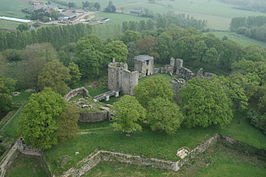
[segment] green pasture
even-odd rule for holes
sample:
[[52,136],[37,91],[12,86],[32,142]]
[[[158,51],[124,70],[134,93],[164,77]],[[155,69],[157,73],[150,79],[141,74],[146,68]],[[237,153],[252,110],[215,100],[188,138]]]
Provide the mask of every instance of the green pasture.
[[264,42],[258,41],[247,37],[243,35],[232,32],[210,32],[210,33],[215,35],[216,36],[221,39],[225,36],[229,37],[227,38],[234,41],[238,43],[243,46],[247,46],[256,45],[266,48],[266,43]]
[[28,156],[24,156],[26,155],[19,154],[15,161],[12,164],[8,170],[7,169],[6,177],[48,177],[48,175],[44,169],[46,169],[45,168],[38,157]]
[[[195,147],[202,142],[216,133],[220,133],[231,137],[256,147],[266,149],[266,136],[264,135],[258,130],[250,125],[246,119],[240,116],[236,116],[235,120],[233,121],[231,125],[223,129],[218,129],[214,127],[208,128],[192,128],[194,129],[181,128],[172,136],[157,132],[152,132],[148,130],[144,130],[143,132],[136,133],[130,136],[126,136],[118,132],[114,132],[111,127],[107,122],[92,125],[80,125],[82,129],[81,131],[89,132],[89,134],[80,135],[74,139],[60,143],[44,153],[46,161],[51,171],[56,174],[59,174],[68,169],[75,166],[77,162],[81,160],[97,149],[99,149],[129,153],[139,155],[146,157],[153,157],[161,159],[178,160],[175,154],[177,149],[185,146],[191,149]],[[67,156],[68,161],[63,163],[62,162]],[[75,155],[75,152],[80,152],[80,155]]]
[[0,20],[0,30],[16,30],[16,29],[19,24],[20,23],[3,20]]
[[199,155],[191,164],[187,165],[179,171],[175,172],[157,169],[153,169],[149,167],[139,167],[139,166],[123,164],[110,162],[104,162],[99,164],[85,175],[85,177],[102,177],[100,176],[111,177],[115,176],[118,177],[130,176],[139,177],[160,177],[164,176],[169,177],[179,177],[184,176],[199,177],[232,177],[230,176],[239,177],[264,177],[266,172],[266,163],[257,159],[257,157],[252,157],[235,151],[218,144],[214,146],[209,149],[204,153]]
[[25,16],[25,14],[21,11],[22,9],[30,7],[29,2],[28,0],[1,0],[0,3],[0,16],[6,16],[11,17],[24,18]]
[[[138,8],[145,8],[150,10],[155,13],[166,13],[170,11],[179,14],[187,14],[195,18],[200,19],[204,19],[208,21],[208,27],[210,28],[222,30],[228,29],[230,23],[231,17],[246,16],[250,16],[265,15],[265,14],[258,12],[247,11],[243,10],[235,9],[233,5],[225,4],[220,2],[216,0],[189,0],[191,1],[183,0],[156,0],[155,3],[149,3],[148,0],[113,0],[114,4],[120,12],[128,13],[132,10]],[[6,16],[13,17],[24,18],[25,14],[21,13],[21,9],[26,8],[30,6],[27,0],[0,0],[0,16]],[[119,14],[109,14],[99,13],[99,16],[106,16],[113,19],[109,22],[115,24],[130,20],[138,20],[137,17],[127,15]],[[99,0],[102,10],[107,6],[109,0]],[[80,7],[83,0],[76,0],[75,3]],[[87,0],[91,2],[95,2],[95,0]],[[69,2],[69,0],[59,0],[64,1]]]
[[[245,16],[249,16],[266,15],[262,13],[249,11],[241,10],[233,8],[235,6],[222,3],[216,0],[189,0],[191,1],[183,0],[156,0],[155,3],[151,3],[147,0],[112,0],[115,6],[121,11],[127,13],[132,9],[141,8],[145,8],[150,10],[156,13],[166,13],[170,11],[179,14],[181,13],[190,15],[198,19],[204,19],[208,20],[208,27],[216,29],[228,29],[230,23],[231,17]],[[99,0],[98,2],[100,3],[103,10],[107,5],[110,0]],[[81,2],[84,0],[77,0],[76,2],[78,6],[81,6]],[[88,1],[95,2],[94,0],[90,0]],[[69,1],[65,0],[63,1]]]

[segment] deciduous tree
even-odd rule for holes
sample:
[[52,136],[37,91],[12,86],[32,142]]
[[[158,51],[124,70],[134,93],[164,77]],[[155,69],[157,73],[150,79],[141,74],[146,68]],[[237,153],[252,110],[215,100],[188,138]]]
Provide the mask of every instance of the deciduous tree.
[[66,93],[69,89],[68,85],[66,83],[71,80],[71,76],[69,73],[69,69],[63,65],[63,64],[58,61],[53,61],[48,63],[47,63],[38,77],[38,85],[41,90],[42,90],[46,87],[48,87],[52,89],[54,91],[62,95],[66,94]]
[[152,99],[159,97],[169,100],[172,100],[174,95],[171,84],[168,81],[168,80],[161,76],[154,76],[152,77],[146,78],[146,79],[139,83],[139,85],[135,87],[134,92],[135,95],[138,100],[141,104],[141,105],[145,107],[149,104],[147,103]]
[[58,126],[57,124],[59,117],[63,111],[65,106],[65,102],[63,97],[62,97],[48,88],[37,94],[33,94],[30,98],[28,102],[23,109],[20,117],[19,126],[19,131],[20,135],[24,138],[26,143],[36,148],[39,148],[44,150],[52,147],[52,145],[56,144],[58,140],[57,133]]
[[225,92],[221,86],[210,80],[204,79],[195,78],[188,81],[186,85],[180,89],[180,99],[181,105],[185,118],[185,125],[189,127],[198,127],[196,126],[204,127],[208,127],[212,125],[217,125],[223,127],[229,124],[233,118],[231,106],[231,100],[227,96]]
[[173,134],[180,126],[183,120],[183,116],[181,110],[180,112],[179,106],[175,103],[163,98],[158,97],[148,102],[148,105],[147,112],[148,110],[147,119],[148,124],[153,131],[163,131],[167,133],[168,134]]
[[115,111],[113,119],[114,123],[112,125],[116,131],[120,131],[124,133],[133,133],[133,132],[142,130],[140,123],[145,117],[146,113],[145,110],[139,103],[135,97],[126,95],[122,97],[119,101],[114,104],[114,111]]
[[126,62],[127,60],[128,54],[128,50],[127,46],[121,41],[118,40],[110,42],[105,46],[105,49],[106,57],[109,58],[110,63],[114,57],[117,60],[115,61],[122,62]]

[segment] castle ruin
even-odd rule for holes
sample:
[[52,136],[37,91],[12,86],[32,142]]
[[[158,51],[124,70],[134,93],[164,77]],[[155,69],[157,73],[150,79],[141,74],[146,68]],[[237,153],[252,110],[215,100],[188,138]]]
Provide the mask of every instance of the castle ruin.
[[122,94],[133,95],[133,88],[138,85],[139,73],[138,71],[134,71],[132,72],[128,70],[128,66],[126,63],[122,63],[116,62],[114,61],[108,65],[108,89],[110,89],[112,91],[121,92]]
[[146,55],[140,55],[135,57],[134,58],[134,70],[139,72],[140,79],[142,77],[144,77],[154,74],[154,57]]

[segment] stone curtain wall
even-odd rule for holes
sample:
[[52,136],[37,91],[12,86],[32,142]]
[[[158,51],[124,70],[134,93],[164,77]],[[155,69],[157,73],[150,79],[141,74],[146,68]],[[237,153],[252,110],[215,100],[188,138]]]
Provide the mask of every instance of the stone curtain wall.
[[153,158],[145,158],[137,155],[127,154],[116,152],[107,151],[101,150],[93,153],[78,163],[77,168],[72,168],[65,172],[62,176],[63,177],[79,177],[85,174],[94,167],[100,162],[102,161],[113,162],[118,162],[123,163],[140,166],[148,166],[154,168],[164,169],[167,170],[176,171],[180,170],[181,167],[187,163],[198,154],[203,152],[207,150],[210,146],[218,142],[220,136],[219,135],[215,135],[204,142],[191,151],[189,155],[185,158],[176,162],[174,161],[165,160]]
[[115,162],[117,162],[129,164],[141,166],[150,166],[154,168],[158,168],[177,171],[176,164],[178,163],[172,161],[156,159],[154,158],[143,158],[139,156],[128,154],[121,153],[117,152],[105,151],[101,150],[89,155],[89,156],[78,163],[78,168],[72,168],[70,169],[61,176],[64,177],[79,177],[85,174],[99,163],[102,161]]
[[40,151],[38,149],[34,149],[29,147],[23,143],[22,139],[18,139],[11,148],[2,160],[1,159],[0,166],[0,177],[5,177],[6,170],[8,169],[8,168],[16,158],[19,152],[26,155],[39,156],[41,156],[42,155]]

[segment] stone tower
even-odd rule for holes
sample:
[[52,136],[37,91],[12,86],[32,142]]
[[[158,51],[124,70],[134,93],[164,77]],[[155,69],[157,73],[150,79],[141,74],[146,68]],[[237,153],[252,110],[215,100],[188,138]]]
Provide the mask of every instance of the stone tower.
[[134,87],[138,85],[139,74],[136,70],[132,72],[128,70],[128,65],[125,63],[113,62],[108,65],[108,89],[110,89],[112,91],[118,91],[122,93],[122,94],[133,95],[133,91]]

